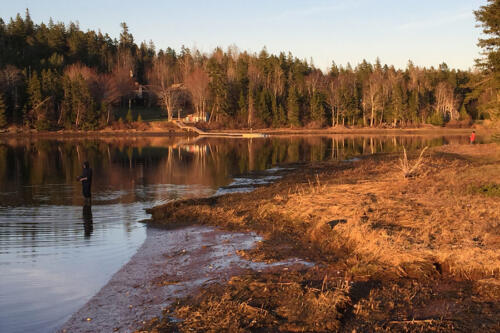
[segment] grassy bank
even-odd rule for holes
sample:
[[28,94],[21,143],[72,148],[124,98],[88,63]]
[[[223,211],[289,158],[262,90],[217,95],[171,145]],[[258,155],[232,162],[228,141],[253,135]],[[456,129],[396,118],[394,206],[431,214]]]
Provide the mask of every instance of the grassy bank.
[[[185,321],[175,324],[166,317],[149,325],[149,331],[167,331],[175,327],[183,331],[201,331],[219,328],[241,331],[268,329],[291,331],[350,331],[394,330],[398,331],[445,330],[471,330],[494,331],[500,329],[498,314],[500,309],[500,198],[498,194],[500,167],[500,145],[445,146],[432,149],[424,154],[423,163],[414,177],[403,178],[398,154],[379,154],[353,162],[332,162],[308,165],[292,172],[279,182],[250,193],[175,202],[152,209],[153,223],[168,225],[183,223],[209,224],[237,230],[256,230],[266,237],[258,248],[242,254],[256,260],[270,261],[296,256],[317,262],[315,267],[301,272],[255,273],[233,279],[229,284],[213,286],[194,299],[181,300],[178,307],[169,309]],[[410,165],[416,156],[410,155]]]

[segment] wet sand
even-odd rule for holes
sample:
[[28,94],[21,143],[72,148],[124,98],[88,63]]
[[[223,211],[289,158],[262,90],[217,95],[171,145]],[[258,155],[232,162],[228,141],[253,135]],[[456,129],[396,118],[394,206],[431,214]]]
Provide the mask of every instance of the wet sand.
[[239,233],[223,231],[208,226],[192,226],[171,230],[148,227],[146,241],[126,265],[122,267],[100,291],[65,323],[59,332],[131,332],[142,327],[145,321],[162,315],[162,310],[172,304],[176,299],[193,295],[206,285],[219,281],[226,281],[233,276],[241,274],[249,270],[280,270],[284,268],[299,268],[311,265],[306,262],[294,259],[271,264],[251,262],[240,257],[236,252],[250,249],[262,239],[254,233]]

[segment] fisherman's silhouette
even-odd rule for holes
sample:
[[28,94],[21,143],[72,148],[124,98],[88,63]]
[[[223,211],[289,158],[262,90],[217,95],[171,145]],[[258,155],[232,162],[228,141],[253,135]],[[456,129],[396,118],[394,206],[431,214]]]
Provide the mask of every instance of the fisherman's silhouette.
[[89,204],[84,204],[83,208],[83,212],[82,216],[83,216],[84,236],[85,239],[89,239],[91,236],[93,232],[93,221],[91,205]]
[[84,197],[85,201],[85,204],[90,204],[91,200],[91,194],[92,174],[92,170],[89,165],[89,162],[85,161],[83,165],[82,175],[77,177],[77,181],[80,181],[82,184],[82,193]]

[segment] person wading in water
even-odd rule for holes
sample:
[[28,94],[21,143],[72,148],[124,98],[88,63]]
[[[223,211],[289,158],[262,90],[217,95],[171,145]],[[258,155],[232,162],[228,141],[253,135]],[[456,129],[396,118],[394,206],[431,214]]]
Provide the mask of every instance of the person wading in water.
[[86,204],[90,203],[91,199],[91,194],[92,174],[92,170],[89,166],[89,162],[85,161],[83,164],[83,168],[82,175],[78,177],[76,179],[82,183],[82,193],[85,199]]

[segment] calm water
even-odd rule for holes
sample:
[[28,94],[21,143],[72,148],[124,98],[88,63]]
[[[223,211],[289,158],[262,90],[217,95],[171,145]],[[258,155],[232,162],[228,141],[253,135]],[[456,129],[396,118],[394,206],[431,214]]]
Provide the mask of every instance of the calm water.
[[[399,151],[403,145],[411,149],[454,142],[467,142],[467,136],[457,137],[307,137],[257,139],[214,139],[158,138],[70,140],[34,140],[12,139],[0,141],[0,332],[53,332],[106,283],[109,279],[135,252],[145,239],[145,226],[137,221],[148,218],[143,209],[175,199],[213,195],[221,187],[233,184],[246,185],[272,179],[256,173],[252,182],[252,171],[266,170],[281,164],[303,161],[341,160],[362,154],[370,154],[383,151]],[[75,179],[81,172],[81,165],[84,160],[89,161],[94,171],[92,206],[84,206],[79,183]]]

